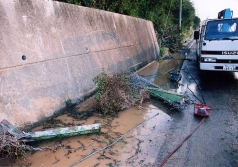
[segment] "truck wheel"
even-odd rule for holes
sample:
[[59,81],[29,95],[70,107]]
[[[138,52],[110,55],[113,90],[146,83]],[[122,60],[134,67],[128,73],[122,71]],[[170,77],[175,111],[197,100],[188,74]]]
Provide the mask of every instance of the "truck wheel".
[[198,69],[200,70],[200,58],[197,54],[196,56],[196,64]]
[[205,70],[199,70],[199,76],[202,78],[205,76],[207,71]]

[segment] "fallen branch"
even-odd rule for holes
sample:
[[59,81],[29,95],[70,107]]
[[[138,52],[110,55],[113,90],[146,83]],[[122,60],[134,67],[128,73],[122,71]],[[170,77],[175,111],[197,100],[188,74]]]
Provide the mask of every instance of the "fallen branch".
[[17,140],[14,135],[11,134],[4,130],[3,129],[3,133],[0,136],[0,159],[7,159],[5,158],[16,159],[20,158],[22,159],[26,159],[26,151],[40,151],[49,150],[56,151],[60,146],[61,148],[61,144],[57,144],[57,145],[50,147],[45,147],[37,148],[27,145],[25,142]]

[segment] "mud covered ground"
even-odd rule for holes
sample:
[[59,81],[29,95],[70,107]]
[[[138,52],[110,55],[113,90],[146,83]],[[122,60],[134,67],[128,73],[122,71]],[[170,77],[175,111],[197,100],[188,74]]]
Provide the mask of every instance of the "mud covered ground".
[[[102,123],[101,133],[88,135],[77,136],[69,138],[47,141],[31,143],[34,147],[49,147],[57,145],[61,146],[56,149],[45,151],[40,151],[28,153],[26,161],[18,160],[11,162],[0,160],[0,166],[58,166],[93,166],[152,166],[156,159],[158,152],[158,148],[161,147],[166,136],[167,131],[172,121],[171,117],[163,112],[171,107],[164,104],[163,101],[156,99],[152,99],[143,105],[143,108],[133,107],[123,111],[118,114],[118,117],[104,117],[95,111],[95,101],[93,97],[75,107],[69,107],[62,115],[49,119],[33,129],[29,129],[32,131],[36,131],[61,127],[77,126],[82,125],[87,125],[95,123]],[[182,60],[164,60],[154,62],[137,72],[141,75],[166,89],[177,91],[178,85],[170,82],[170,71],[179,70],[182,65]],[[122,136],[121,140],[120,140],[110,147],[104,149],[96,154],[86,159],[83,159],[91,153],[93,153],[109,145]],[[176,55],[177,58],[181,59],[185,56]],[[77,164],[76,162],[83,160]]]
[[[143,109],[139,110],[135,107],[120,112],[117,118],[107,117],[102,117],[93,111],[94,99],[89,99],[75,108],[62,115],[48,121],[33,130],[39,130],[58,127],[91,124],[97,122],[102,123],[101,134],[96,134],[79,136],[63,139],[58,139],[51,141],[36,143],[33,144],[40,147],[56,145],[60,143],[62,147],[51,151],[40,151],[28,154],[27,161],[18,160],[14,163],[10,163],[5,161],[0,161],[0,166],[73,166],[86,166],[90,167],[105,166],[159,166],[162,162],[178,145],[200,122],[202,118],[194,117],[194,105],[189,103],[183,111],[170,110],[170,107],[165,104],[161,101],[156,99],[151,99],[149,103],[144,104]],[[165,59],[161,61],[157,61],[147,66],[137,73],[156,83],[162,87],[176,92],[185,94],[195,103],[201,103],[203,95],[205,101],[211,108],[210,115],[192,135],[167,161],[164,165],[166,167],[205,167],[209,166],[220,167],[238,167],[238,113],[237,109],[238,93],[238,74],[227,72],[200,72],[197,67],[195,60],[195,52],[193,45],[183,64],[183,56],[175,56],[176,59]],[[79,163],[75,163],[90,154],[108,145],[132,129],[133,130],[112,146],[102,151]],[[171,82],[169,72],[175,70],[181,69],[182,78],[178,84]],[[134,128],[140,124],[141,126]]]

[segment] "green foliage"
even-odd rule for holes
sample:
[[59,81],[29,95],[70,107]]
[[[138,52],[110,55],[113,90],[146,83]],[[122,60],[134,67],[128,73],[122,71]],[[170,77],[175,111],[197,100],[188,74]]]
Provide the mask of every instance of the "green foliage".
[[182,39],[182,35],[184,34],[180,34],[179,31],[178,27],[172,26],[166,29],[160,30],[158,33],[158,41],[161,47],[165,47],[170,49],[168,50],[172,53],[173,53],[179,50],[180,48],[181,43]]
[[166,49],[165,47],[160,47],[160,55],[161,57],[164,56]]
[[[169,50],[176,50],[177,46],[171,47],[172,46],[177,44],[179,40],[181,42],[182,37],[178,35],[189,33],[190,27],[194,29],[198,28],[200,21],[199,17],[195,16],[195,9],[192,2],[189,0],[182,0],[182,24],[181,31],[178,30],[179,14],[179,0],[138,0],[132,0],[134,1],[128,0],[58,0],[58,1],[75,4],[88,7],[109,11],[141,18],[149,20],[153,22],[156,32],[167,31],[168,28],[173,30],[175,36],[170,35],[169,40],[165,40],[172,42]],[[167,43],[164,43],[163,44],[162,36],[159,36],[161,46],[167,47]]]
[[[158,31],[165,28],[169,27],[172,25],[178,25],[179,7],[179,0],[156,0],[158,1],[152,0],[132,0],[134,1],[128,0],[57,0],[59,1],[79,5],[109,11],[123,14],[141,18],[151,20],[154,24],[156,30]],[[193,7],[193,3],[189,0],[183,0],[182,9],[182,29],[185,30],[190,28],[193,24],[195,17],[195,8]]]
[[81,2],[78,0],[56,0],[58,1],[72,4],[81,5]]
[[193,20],[193,28],[194,30],[198,28],[200,25],[201,20],[200,19],[199,17],[195,16]]
[[67,107],[68,106],[72,104],[72,102],[69,98],[66,102]]
[[25,155],[25,151],[19,150],[18,149],[17,154],[21,159],[24,159]]

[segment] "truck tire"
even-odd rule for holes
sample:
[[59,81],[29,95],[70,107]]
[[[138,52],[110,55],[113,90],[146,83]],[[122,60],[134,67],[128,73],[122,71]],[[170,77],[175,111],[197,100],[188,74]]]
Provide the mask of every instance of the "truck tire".
[[196,63],[199,70],[200,70],[199,61],[200,57],[199,59],[199,55],[196,54]]

